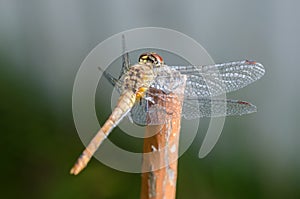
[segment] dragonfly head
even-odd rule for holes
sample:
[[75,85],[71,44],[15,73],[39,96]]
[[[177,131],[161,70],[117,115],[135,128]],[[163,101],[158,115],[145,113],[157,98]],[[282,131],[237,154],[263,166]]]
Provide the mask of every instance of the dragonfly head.
[[144,53],[140,55],[139,59],[139,63],[141,64],[145,64],[149,63],[154,65],[152,66],[158,67],[162,66],[164,63],[163,58],[161,56],[154,52],[146,52],[148,53]]

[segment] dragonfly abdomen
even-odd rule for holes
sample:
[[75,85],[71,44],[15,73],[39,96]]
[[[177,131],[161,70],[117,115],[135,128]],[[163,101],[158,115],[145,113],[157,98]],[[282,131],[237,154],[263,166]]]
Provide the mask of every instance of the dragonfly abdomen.
[[83,169],[84,169],[90,160],[93,155],[101,144],[106,138],[113,129],[127,114],[131,109],[136,99],[136,94],[130,90],[126,91],[128,92],[123,92],[123,93],[120,97],[118,102],[115,108],[107,120],[102,127],[97,133],[83,152],[71,170],[70,173],[76,175]]
[[101,129],[97,133],[83,152],[69,173],[76,175],[83,169],[85,168],[91,158],[103,141],[109,134],[113,129],[127,114],[131,109],[137,100],[139,100],[144,97],[145,93],[153,82],[156,76],[154,75],[153,68],[152,64],[137,64],[130,67],[129,71],[127,71],[121,78],[122,82],[122,93],[119,99],[115,108]]

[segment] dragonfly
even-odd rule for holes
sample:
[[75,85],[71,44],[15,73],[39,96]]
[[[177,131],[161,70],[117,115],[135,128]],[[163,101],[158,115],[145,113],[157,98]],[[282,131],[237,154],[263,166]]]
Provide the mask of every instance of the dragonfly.
[[[116,87],[120,94],[117,104],[111,114],[102,127],[96,134],[82,153],[72,168],[70,173],[76,175],[85,168],[95,152],[110,133],[120,122],[125,116],[129,116],[130,120],[137,125],[156,125],[164,123],[162,118],[149,117],[149,113],[157,111],[163,112],[165,108],[155,106],[149,107],[149,104],[155,103],[152,96],[157,94],[150,93],[154,89],[162,90],[165,95],[169,94],[183,83],[181,76],[185,74],[186,82],[184,93],[184,99],[182,107],[182,116],[186,119],[194,119],[202,117],[214,117],[249,114],[256,111],[256,106],[248,102],[244,101],[219,98],[214,98],[214,96],[219,96],[226,93],[240,89],[254,82],[262,77],[265,72],[263,65],[257,62],[246,60],[211,65],[197,66],[169,66],[165,64],[163,58],[158,54],[154,52],[147,52],[140,55],[137,64],[130,65],[127,53],[123,55],[123,64],[120,76],[116,78],[104,71],[104,75],[111,84]],[[225,104],[225,110],[221,108]]]

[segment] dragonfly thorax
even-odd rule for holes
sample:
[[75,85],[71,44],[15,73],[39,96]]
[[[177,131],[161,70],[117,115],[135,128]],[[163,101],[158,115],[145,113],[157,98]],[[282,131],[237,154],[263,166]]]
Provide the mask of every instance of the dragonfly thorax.
[[163,58],[161,56],[154,52],[146,52],[148,53],[144,53],[140,55],[139,59],[139,63],[142,64],[146,64],[148,63],[153,64],[154,67],[159,67],[163,65],[164,63]]

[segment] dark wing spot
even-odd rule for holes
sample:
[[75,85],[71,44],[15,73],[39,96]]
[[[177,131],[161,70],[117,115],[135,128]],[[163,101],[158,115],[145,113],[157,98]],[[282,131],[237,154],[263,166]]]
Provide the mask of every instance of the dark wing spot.
[[250,103],[243,101],[238,101],[238,104],[249,105],[250,105]]
[[246,60],[246,64],[253,65],[257,64],[256,63],[255,61]]

